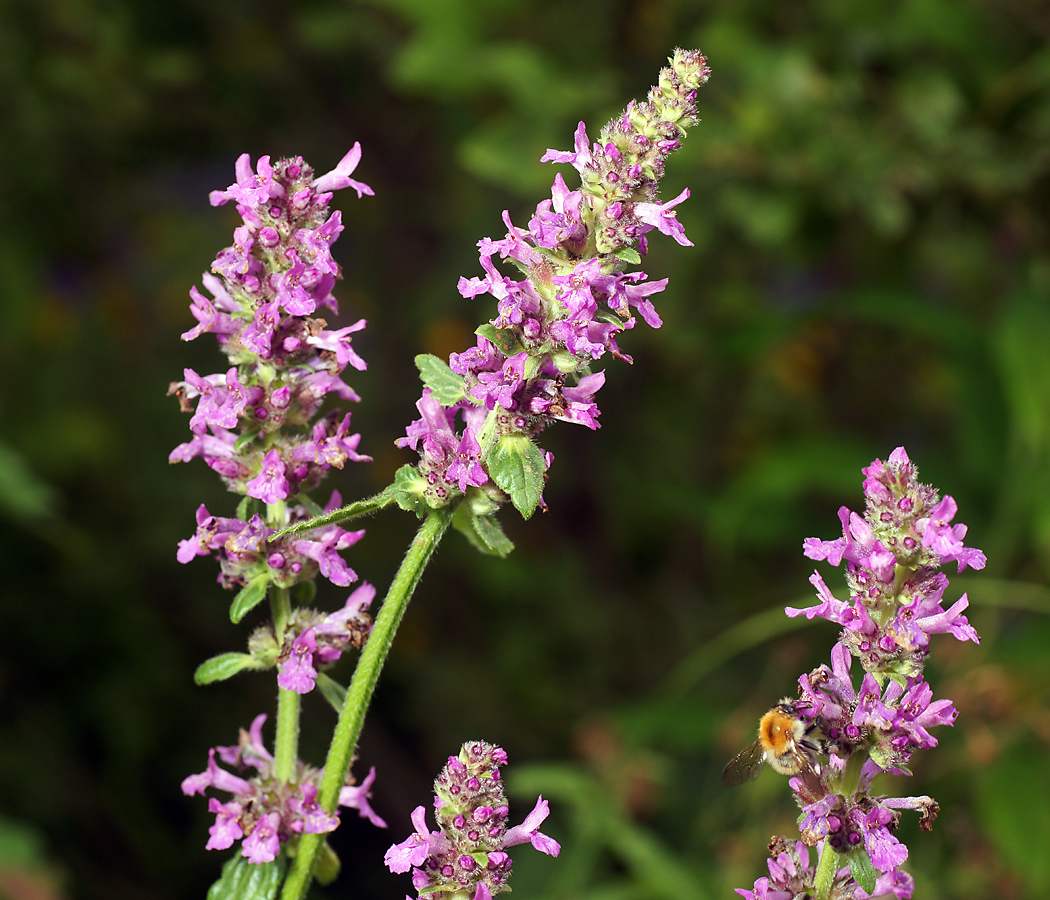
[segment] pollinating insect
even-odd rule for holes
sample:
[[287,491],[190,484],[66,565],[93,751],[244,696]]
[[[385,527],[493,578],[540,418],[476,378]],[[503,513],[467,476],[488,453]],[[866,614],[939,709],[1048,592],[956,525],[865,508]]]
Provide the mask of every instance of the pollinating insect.
[[821,751],[821,743],[816,734],[818,727],[802,718],[797,703],[785,698],[761,717],[755,741],[730,760],[722,771],[721,780],[725,786],[735,786],[758,777],[764,761],[776,772],[786,776],[802,775],[809,780],[819,779],[820,769],[817,756]]

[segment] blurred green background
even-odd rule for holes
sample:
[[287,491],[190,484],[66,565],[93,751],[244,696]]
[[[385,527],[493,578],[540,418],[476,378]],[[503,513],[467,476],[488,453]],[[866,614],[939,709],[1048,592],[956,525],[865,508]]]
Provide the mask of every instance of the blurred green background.
[[[644,900],[727,897],[761,875],[768,836],[796,830],[789,792],[773,773],[732,792],[717,782],[722,764],[749,741],[757,717],[827,656],[836,631],[825,623],[786,623],[781,607],[809,604],[804,536],[835,537],[839,505],[860,506],[860,467],[904,443],[925,480],[954,496],[989,569],[953,580],[951,598],[968,589],[981,646],[937,640],[928,673],[937,695],[953,698],[961,717],[894,793],[932,793],[943,808],[932,834],[902,824],[919,898],[1043,897],[1050,877],[1050,591],[1050,7],[1040,0],[838,0],[786,3],[763,0],[374,0],[370,2],[9,0],[0,3],[0,566],[0,898],[203,898],[225,855],[206,852],[206,803],[180,795],[179,782],[274,700],[272,679],[254,675],[198,690],[190,675],[206,656],[241,648],[252,623],[231,627],[212,561],[176,564],[175,543],[192,532],[197,504],[231,515],[235,503],[201,462],[169,468],[166,454],[187,436],[187,420],[164,392],[185,366],[217,372],[224,360],[208,338],[187,345],[188,291],[231,235],[235,212],[207,206],[207,191],[229,185],[238,154],[302,154],[324,173],[359,139],[374,199],[337,195],[347,228],[336,248],[344,324],[364,315],[370,326],[354,341],[370,368],[351,380],[363,397],[353,416],[376,463],[339,472],[328,482],[348,500],[379,490],[410,455],[394,448],[420,393],[412,356],[464,349],[492,307],[457,295],[456,278],[478,274],[475,241],[502,234],[501,209],[523,226],[556,172],[537,160],[547,148],[569,149],[577,120],[597,128],[650,85],[674,46],[701,47],[714,71],[700,98],[702,121],[668,169],[664,197],[692,188],[679,213],[695,248],[654,239],[645,270],[671,283],[657,302],[666,327],[624,336],[634,367],[609,362],[600,432],[562,426],[542,438],[556,457],[546,495],[550,510],[526,522],[501,514],[517,549],[507,561],[482,559],[451,534],[412,604],[362,738],[360,766],[379,767],[373,805],[392,825],[385,833],[347,815],[335,841],[345,873],[318,897],[396,897],[409,887],[380,863],[446,757],[466,738],[500,742],[510,753],[519,819],[540,790],[553,806],[546,830],[565,845],[559,861],[520,851],[514,888],[522,898]],[[408,513],[386,511],[347,558],[360,575],[384,589],[416,524]],[[320,764],[334,716],[315,696],[306,701],[302,756]],[[328,588],[318,604],[333,609],[345,595]]]

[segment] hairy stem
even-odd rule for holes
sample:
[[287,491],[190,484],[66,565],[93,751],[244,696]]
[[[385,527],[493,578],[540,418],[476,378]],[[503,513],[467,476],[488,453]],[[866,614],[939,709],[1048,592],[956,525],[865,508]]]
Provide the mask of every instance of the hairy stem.
[[298,745],[300,725],[300,695],[294,691],[279,688],[275,748],[274,775],[278,781],[283,783],[293,780],[298,754]]
[[[431,511],[417,533],[393,581],[374,623],[371,634],[360,656],[330,745],[318,799],[322,807],[331,814],[336,808],[340,791],[344,784],[368,706],[394,637],[408,604],[425,568],[449,525],[453,510],[450,506]],[[324,834],[303,834],[296,855],[282,890],[281,900],[302,900],[308,890]]]

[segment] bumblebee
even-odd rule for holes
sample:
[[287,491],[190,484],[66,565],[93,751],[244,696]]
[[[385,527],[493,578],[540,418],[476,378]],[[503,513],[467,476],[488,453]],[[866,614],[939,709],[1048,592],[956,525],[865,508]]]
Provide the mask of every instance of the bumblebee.
[[822,749],[820,740],[816,737],[817,725],[803,720],[795,703],[789,698],[785,698],[761,717],[755,741],[730,760],[723,770],[721,777],[722,785],[735,786],[758,777],[763,762],[767,762],[776,773],[788,776],[819,776],[820,770],[817,758]]

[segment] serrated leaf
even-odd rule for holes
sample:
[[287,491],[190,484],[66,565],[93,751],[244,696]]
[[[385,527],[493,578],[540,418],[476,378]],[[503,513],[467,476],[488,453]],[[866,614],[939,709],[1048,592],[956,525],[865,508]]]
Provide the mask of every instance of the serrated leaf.
[[258,667],[254,659],[250,654],[235,652],[228,652],[208,659],[197,668],[193,676],[196,684],[200,686],[227,679],[246,669]]
[[514,544],[504,533],[502,526],[495,516],[473,516],[474,524],[478,535],[491,554],[504,558],[514,549]]
[[235,597],[230,607],[230,620],[235,624],[240,622],[248,612],[265,599],[267,590],[270,580],[268,573],[262,573],[251,580]]
[[868,894],[873,894],[878,876],[878,872],[873,865],[867,852],[863,849],[854,849],[847,856],[851,875],[856,883]]
[[337,714],[341,714],[347,693],[347,689],[323,672],[318,674],[317,681],[317,685],[326,701],[333,707]]
[[461,503],[454,514],[452,525],[463,534],[475,549],[484,554],[505,557],[513,550],[514,545],[506,536],[498,520],[491,515],[479,516],[472,512],[469,503]]
[[415,364],[419,370],[421,379],[426,387],[431,390],[431,395],[444,407],[450,407],[460,400],[465,396],[463,377],[452,371],[448,365],[436,356],[429,354],[420,354],[415,357]]
[[207,900],[275,900],[283,880],[286,866],[283,854],[271,863],[253,864],[239,854],[229,860],[224,866],[220,878],[212,885],[207,894]]
[[523,349],[516,333],[513,329],[498,329],[490,323],[485,323],[476,329],[475,333],[487,339],[505,354],[509,356],[516,354]]
[[514,505],[525,519],[530,518],[539,503],[544,483],[545,464],[542,451],[525,434],[502,435],[487,459],[489,474],[497,485],[510,496]]
[[426,480],[413,465],[406,465],[397,470],[393,483],[388,490],[402,509],[414,512],[421,517],[429,513],[429,507],[426,501],[425,492],[427,485]]
[[614,254],[615,257],[626,263],[636,265],[641,263],[642,259],[637,249],[633,247],[623,247]]

